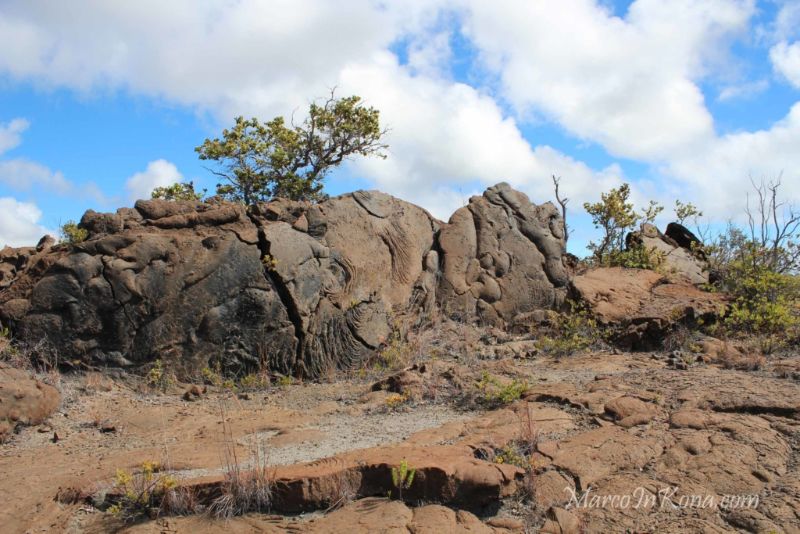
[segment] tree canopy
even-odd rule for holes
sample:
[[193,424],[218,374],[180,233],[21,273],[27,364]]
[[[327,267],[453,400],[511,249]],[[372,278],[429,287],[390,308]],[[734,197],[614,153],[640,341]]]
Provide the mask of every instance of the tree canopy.
[[287,124],[283,117],[276,117],[263,124],[256,118],[236,117],[234,127],[223,130],[221,138],[207,139],[195,149],[201,159],[217,162],[217,169],[208,169],[222,180],[217,186],[217,194],[229,200],[250,204],[278,197],[315,201],[322,198],[323,180],[332,169],[352,156],[374,156],[385,158],[384,150],[388,147],[380,141],[386,131],[381,129],[378,110],[363,105],[360,96],[338,98],[332,93],[323,103],[311,102],[307,117],[299,124]]

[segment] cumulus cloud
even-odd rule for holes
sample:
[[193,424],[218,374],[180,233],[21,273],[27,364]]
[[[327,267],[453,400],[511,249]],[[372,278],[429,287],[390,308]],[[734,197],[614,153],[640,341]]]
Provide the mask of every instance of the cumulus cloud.
[[394,37],[397,18],[371,0],[354,0],[336,3],[323,0],[243,0],[236,3],[187,0],[146,0],[122,3],[91,0],[81,2],[81,16],[76,17],[74,4],[41,0],[9,0],[0,7],[0,48],[16,52],[0,56],[0,69],[15,78],[83,90],[112,87],[197,106],[228,117],[237,113],[276,115],[303,105],[309,95],[323,94],[345,64],[368,56],[372,51],[388,46]]
[[789,44],[785,41],[781,41],[770,49],[769,56],[775,71],[788,81],[793,86],[800,89],[800,41]]
[[379,188],[423,205],[440,218],[446,218],[472,194],[478,192],[476,185],[484,187],[504,180],[530,194],[538,201],[552,198],[550,174],[562,174],[569,177],[568,192],[582,199],[598,187],[617,182],[621,173],[616,165],[598,172],[548,146],[532,147],[523,137],[514,119],[505,116],[494,99],[465,84],[413,75],[399,63],[394,55],[384,52],[375,55],[369,63],[348,66],[338,80],[343,90],[357,90],[372,105],[381,110],[381,115],[389,129],[386,140],[390,147],[388,159],[363,159],[355,161],[356,168],[373,179]]
[[557,4],[516,0],[499,0],[491,3],[473,0],[466,29],[481,51],[484,62],[500,75],[503,93],[521,114],[531,110],[557,122],[579,137],[599,143],[613,154],[636,159],[663,159],[713,136],[713,119],[704,104],[703,94],[695,81],[719,59],[720,43],[732,34],[744,30],[754,10],[753,1],[709,0],[663,2],[659,0],[639,0],[631,4],[625,19],[615,16],[602,6],[590,0],[566,0]]
[[753,132],[741,132],[728,134],[698,149],[696,153],[675,160],[664,170],[666,174],[679,177],[693,195],[703,200],[704,212],[718,218],[741,217],[744,206],[745,193],[751,189],[750,177],[758,181],[762,178],[773,179],[783,175],[782,193],[786,199],[800,199],[800,155],[796,152],[800,135],[800,103],[796,103],[791,109],[787,116],[770,128]]
[[1,197],[0,202],[0,246],[20,246],[35,245],[41,237],[47,234],[56,235],[55,231],[49,230],[39,223],[43,212],[33,203],[21,202],[11,197]]
[[136,173],[126,180],[125,186],[130,200],[134,201],[138,199],[149,199],[154,188],[168,186],[183,181],[183,177],[174,164],[163,159],[158,159],[149,163],[144,171]]
[[0,183],[19,191],[43,190],[47,192],[65,195],[73,191],[74,185],[63,177],[61,172],[53,171],[47,167],[38,163],[24,159],[19,158],[8,160],[0,161]]
[[1,155],[19,145],[21,141],[21,133],[25,131],[29,126],[29,122],[22,118],[16,118],[7,123],[0,123],[0,155]]

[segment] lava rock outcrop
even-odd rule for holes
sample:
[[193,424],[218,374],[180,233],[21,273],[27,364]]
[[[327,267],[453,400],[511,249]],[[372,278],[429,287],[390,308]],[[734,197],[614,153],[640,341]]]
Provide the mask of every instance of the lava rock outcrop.
[[417,321],[437,313],[504,326],[522,314],[561,305],[569,279],[563,261],[565,249],[563,221],[553,204],[536,205],[506,184],[497,184],[454,213],[449,223],[438,221],[421,208],[376,191],[358,191],[315,204],[280,200],[251,207],[221,202],[175,202],[145,199],[114,213],[87,212],[79,224],[89,232],[88,240],[74,245],[55,245],[45,240],[36,248],[0,250],[0,319],[22,342],[48,346],[63,361],[80,361],[91,365],[140,367],[160,358],[180,374],[191,375],[210,363],[220,365],[226,372],[239,374],[262,369],[316,378],[332,368],[356,365],[389,340],[401,317]]

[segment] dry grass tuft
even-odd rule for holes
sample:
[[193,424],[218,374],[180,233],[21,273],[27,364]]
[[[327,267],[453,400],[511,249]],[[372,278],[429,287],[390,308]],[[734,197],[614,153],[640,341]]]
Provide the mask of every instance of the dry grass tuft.
[[250,448],[251,460],[246,464],[240,461],[230,427],[228,423],[224,404],[220,402],[220,411],[222,416],[224,441],[223,452],[225,476],[220,488],[220,493],[209,506],[208,511],[210,515],[216,518],[227,518],[252,512],[264,513],[269,511],[272,500],[272,491],[274,482],[274,470],[269,468],[265,444],[253,432]]

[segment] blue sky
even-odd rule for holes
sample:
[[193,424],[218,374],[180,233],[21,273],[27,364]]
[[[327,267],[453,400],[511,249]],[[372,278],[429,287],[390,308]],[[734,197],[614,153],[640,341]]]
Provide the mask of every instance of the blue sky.
[[212,191],[215,181],[197,158],[193,148],[231,123],[236,114],[266,118],[300,112],[335,85],[341,94],[354,92],[379,109],[389,129],[390,158],[352,161],[328,177],[326,191],[334,195],[358,188],[377,188],[422,205],[442,219],[488,186],[505,179],[540,203],[552,199],[550,175],[558,174],[569,197],[574,232],[570,249],[577,253],[596,235],[580,206],[609,188],[629,181],[639,205],[652,197],[670,206],[676,196],[699,205],[713,224],[740,219],[751,178],[782,176],[785,199],[800,204],[800,1],[692,0],[620,2],[573,0],[555,3],[530,0],[422,0],[404,1],[352,0],[335,5],[325,0],[205,2],[188,1],[120,3],[84,0],[67,3],[5,0],[0,7],[0,111],[0,244],[27,245],[88,209],[112,211],[173,180],[190,180]]

